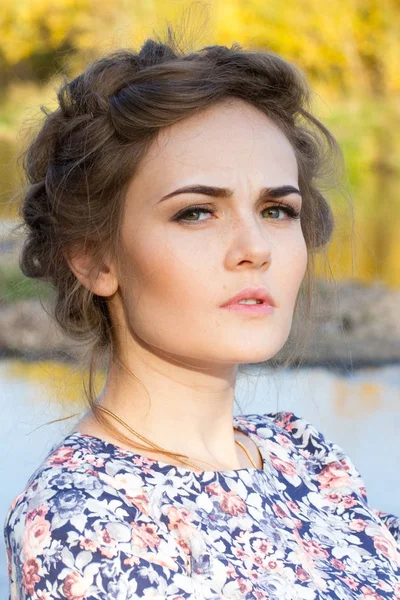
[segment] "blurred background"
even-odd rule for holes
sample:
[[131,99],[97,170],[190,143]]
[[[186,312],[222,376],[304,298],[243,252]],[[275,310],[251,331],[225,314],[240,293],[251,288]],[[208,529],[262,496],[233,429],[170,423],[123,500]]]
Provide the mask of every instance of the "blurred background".
[[[205,2],[183,2],[179,0],[102,0],[3,0],[0,18],[0,405],[2,416],[0,423],[0,516],[4,522],[7,508],[51,446],[74,425],[74,419],[44,426],[50,420],[84,411],[82,374],[74,362],[75,350],[60,338],[49,323],[37,296],[51,304],[52,290],[24,278],[17,264],[21,238],[11,230],[18,221],[17,207],[21,194],[22,171],[17,159],[42,117],[40,106],[55,107],[55,91],[64,77],[74,77],[93,59],[118,47],[140,48],[145,39],[165,30],[166,23],[178,24],[197,47],[214,44],[231,45],[235,40],[247,48],[270,49],[299,67],[305,73],[314,92],[312,109],[338,139],[346,160],[345,190],[332,190],[329,197],[336,217],[336,229],[329,251],[332,273],[338,284],[338,298],[332,305],[330,287],[325,285],[323,266],[317,263],[320,284],[315,293],[324,294],[326,311],[320,313],[315,340],[302,368],[278,372],[259,365],[238,380],[236,414],[290,409],[310,420],[349,454],[364,478],[371,506],[400,516],[399,426],[400,422],[400,73],[400,5],[398,0],[333,0],[322,5],[319,0],[216,0]],[[0,593],[6,586],[4,546],[0,539]],[[104,378],[99,374],[99,390]]]

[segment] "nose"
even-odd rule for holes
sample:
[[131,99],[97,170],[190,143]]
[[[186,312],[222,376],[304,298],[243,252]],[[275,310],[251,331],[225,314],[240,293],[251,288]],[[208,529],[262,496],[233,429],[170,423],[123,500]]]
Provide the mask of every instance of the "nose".
[[232,243],[232,248],[234,248],[234,253],[239,262],[251,262],[257,267],[263,264],[271,261],[271,254],[273,243],[272,239],[263,223],[258,223],[255,218],[243,218],[237,220],[234,226],[235,234],[235,238]]

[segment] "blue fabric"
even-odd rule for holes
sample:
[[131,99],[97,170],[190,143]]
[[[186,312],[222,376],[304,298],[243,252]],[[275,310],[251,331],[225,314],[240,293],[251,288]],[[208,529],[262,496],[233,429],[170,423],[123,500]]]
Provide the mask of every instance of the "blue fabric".
[[220,598],[269,600],[366,599],[400,599],[400,519],[369,507],[362,478],[348,456],[307,421],[288,412],[234,416],[234,425],[254,441],[263,457],[263,469],[246,468],[227,471],[194,471],[147,458],[90,435],[71,433],[55,446],[10,506],[4,526],[10,585],[9,600],[134,600],[140,598],[216,600]]

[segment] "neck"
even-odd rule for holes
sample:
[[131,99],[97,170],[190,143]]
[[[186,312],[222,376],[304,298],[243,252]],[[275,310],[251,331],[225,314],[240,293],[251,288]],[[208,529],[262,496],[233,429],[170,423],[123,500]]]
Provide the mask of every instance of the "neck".
[[[172,369],[170,364],[162,361],[150,370],[149,366],[135,357],[135,368],[119,368],[115,364],[110,368],[105,385],[97,401],[98,405],[112,411],[131,428],[155,444],[173,452],[206,461],[212,464],[234,469],[250,466],[248,458],[240,447],[235,443],[235,439],[248,442],[248,438],[239,432],[235,433],[233,426],[234,389],[236,369],[223,367],[219,372],[198,370],[193,367],[178,365]],[[110,417],[113,425],[121,432],[137,443],[143,445],[143,441]],[[162,460],[161,455],[157,454],[157,459]]]

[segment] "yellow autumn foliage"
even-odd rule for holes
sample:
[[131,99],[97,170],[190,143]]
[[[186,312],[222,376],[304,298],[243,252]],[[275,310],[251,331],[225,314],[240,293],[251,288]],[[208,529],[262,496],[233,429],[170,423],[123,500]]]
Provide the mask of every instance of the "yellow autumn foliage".
[[10,69],[38,55],[49,55],[49,62],[55,57],[72,72],[81,68],[87,59],[123,45],[137,48],[154,31],[159,32],[167,20],[173,25],[183,19],[183,24],[199,36],[199,45],[214,43],[229,45],[236,40],[245,45],[272,49],[305,70],[313,82],[333,91],[383,95],[400,91],[400,75],[397,66],[399,54],[400,7],[399,0],[332,0],[322,4],[320,0],[216,0],[209,2],[146,0],[106,0],[102,2],[85,0],[3,0],[0,15],[0,69]]

